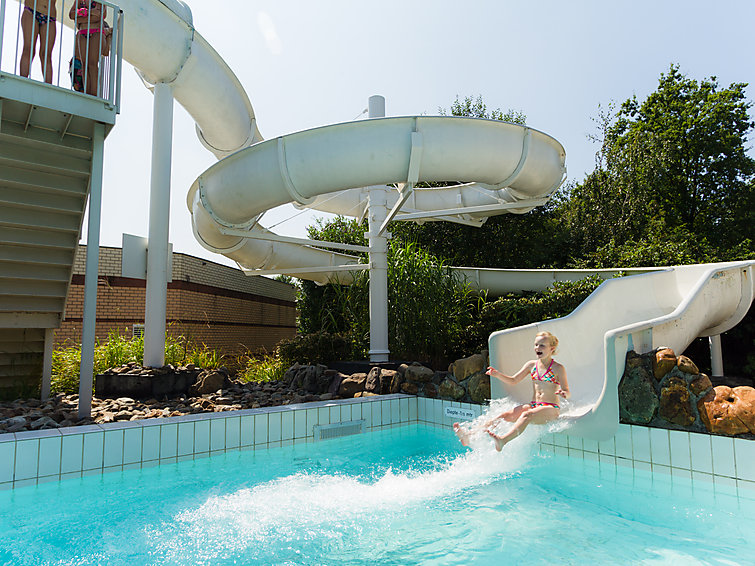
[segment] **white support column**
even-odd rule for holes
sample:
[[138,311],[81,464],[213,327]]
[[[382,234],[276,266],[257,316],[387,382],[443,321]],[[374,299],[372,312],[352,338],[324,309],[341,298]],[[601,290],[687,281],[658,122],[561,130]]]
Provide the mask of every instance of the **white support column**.
[[88,208],[88,219],[84,298],[82,332],[78,413],[80,419],[91,418],[94,354],[96,323],[97,289],[99,260],[99,245],[101,214],[102,188],[105,128],[103,124],[98,123],[94,125],[92,156],[92,168],[90,180],[90,190]]
[[[388,234],[380,235],[380,229],[387,216],[388,212],[386,201],[386,187],[380,186],[374,186],[369,189],[368,231],[370,267],[370,295],[369,299],[370,319],[370,347],[369,354],[371,362],[379,362],[388,361],[389,357],[388,336],[388,294],[387,287],[388,277],[387,246]],[[385,99],[381,96],[371,96],[368,101],[369,118],[385,117]]]
[[45,336],[43,362],[42,384],[41,391],[41,400],[46,400],[50,397],[51,385],[52,364],[53,352],[54,330],[55,329],[49,328],[45,330]]
[[723,377],[724,373],[723,366],[721,339],[721,335],[709,336],[709,342],[711,358],[711,369],[712,377]]
[[162,367],[164,363],[166,323],[169,239],[170,193],[172,150],[173,98],[171,87],[164,83],[157,83],[154,88],[152,159],[147,266],[146,300],[145,307],[145,336],[143,365],[147,367]]

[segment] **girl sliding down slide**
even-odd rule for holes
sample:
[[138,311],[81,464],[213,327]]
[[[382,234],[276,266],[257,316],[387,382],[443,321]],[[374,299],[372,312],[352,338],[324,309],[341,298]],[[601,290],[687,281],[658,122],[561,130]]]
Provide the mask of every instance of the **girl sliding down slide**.
[[[528,361],[514,376],[508,376],[492,367],[488,367],[487,374],[498,379],[506,384],[514,385],[520,382],[529,375],[532,379],[533,395],[531,402],[502,413],[479,427],[487,432],[495,442],[496,450],[501,451],[504,445],[520,435],[529,424],[544,424],[558,418],[560,410],[558,396],[565,398],[570,396],[565,367],[553,359],[559,340],[549,332],[541,332],[536,335],[534,346],[536,359]],[[468,446],[472,431],[465,429],[458,423],[454,423],[453,427],[463,446]],[[506,434],[498,435],[493,430],[501,420],[516,423]]]

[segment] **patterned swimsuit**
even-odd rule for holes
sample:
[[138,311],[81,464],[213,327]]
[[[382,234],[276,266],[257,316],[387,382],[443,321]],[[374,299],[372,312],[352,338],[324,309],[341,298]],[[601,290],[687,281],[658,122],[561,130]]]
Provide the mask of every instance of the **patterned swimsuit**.
[[[541,376],[537,368],[537,361],[534,365],[531,371],[531,377],[533,381],[550,382],[560,387],[560,384],[556,375],[552,370],[553,360],[551,362],[544,374]],[[532,401],[529,405],[533,408],[541,406],[548,406],[560,409],[559,405],[554,403]]]

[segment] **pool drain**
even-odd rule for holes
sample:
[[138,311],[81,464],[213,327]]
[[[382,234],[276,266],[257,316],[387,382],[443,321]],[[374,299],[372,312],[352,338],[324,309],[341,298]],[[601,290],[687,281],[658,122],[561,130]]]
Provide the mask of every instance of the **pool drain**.
[[357,420],[324,425],[314,425],[313,429],[315,441],[325,440],[358,434],[364,432],[365,424],[365,419]]

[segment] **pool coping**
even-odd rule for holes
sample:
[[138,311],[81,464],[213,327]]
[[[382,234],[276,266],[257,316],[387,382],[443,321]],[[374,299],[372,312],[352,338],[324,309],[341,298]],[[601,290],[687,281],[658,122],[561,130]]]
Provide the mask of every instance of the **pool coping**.
[[[0,434],[0,490],[111,472],[150,467],[200,458],[233,450],[255,450],[315,441],[316,426],[361,421],[366,431],[418,423],[425,423],[449,428],[456,420],[477,418],[488,406],[395,394],[212,413],[207,413],[26,432]],[[689,482],[703,482],[747,491],[749,498],[755,490],[755,441],[749,440],[621,424],[612,440],[602,442],[571,436],[566,432],[542,434],[536,449],[542,454],[555,454],[574,459],[597,461],[602,468],[628,467]]]

